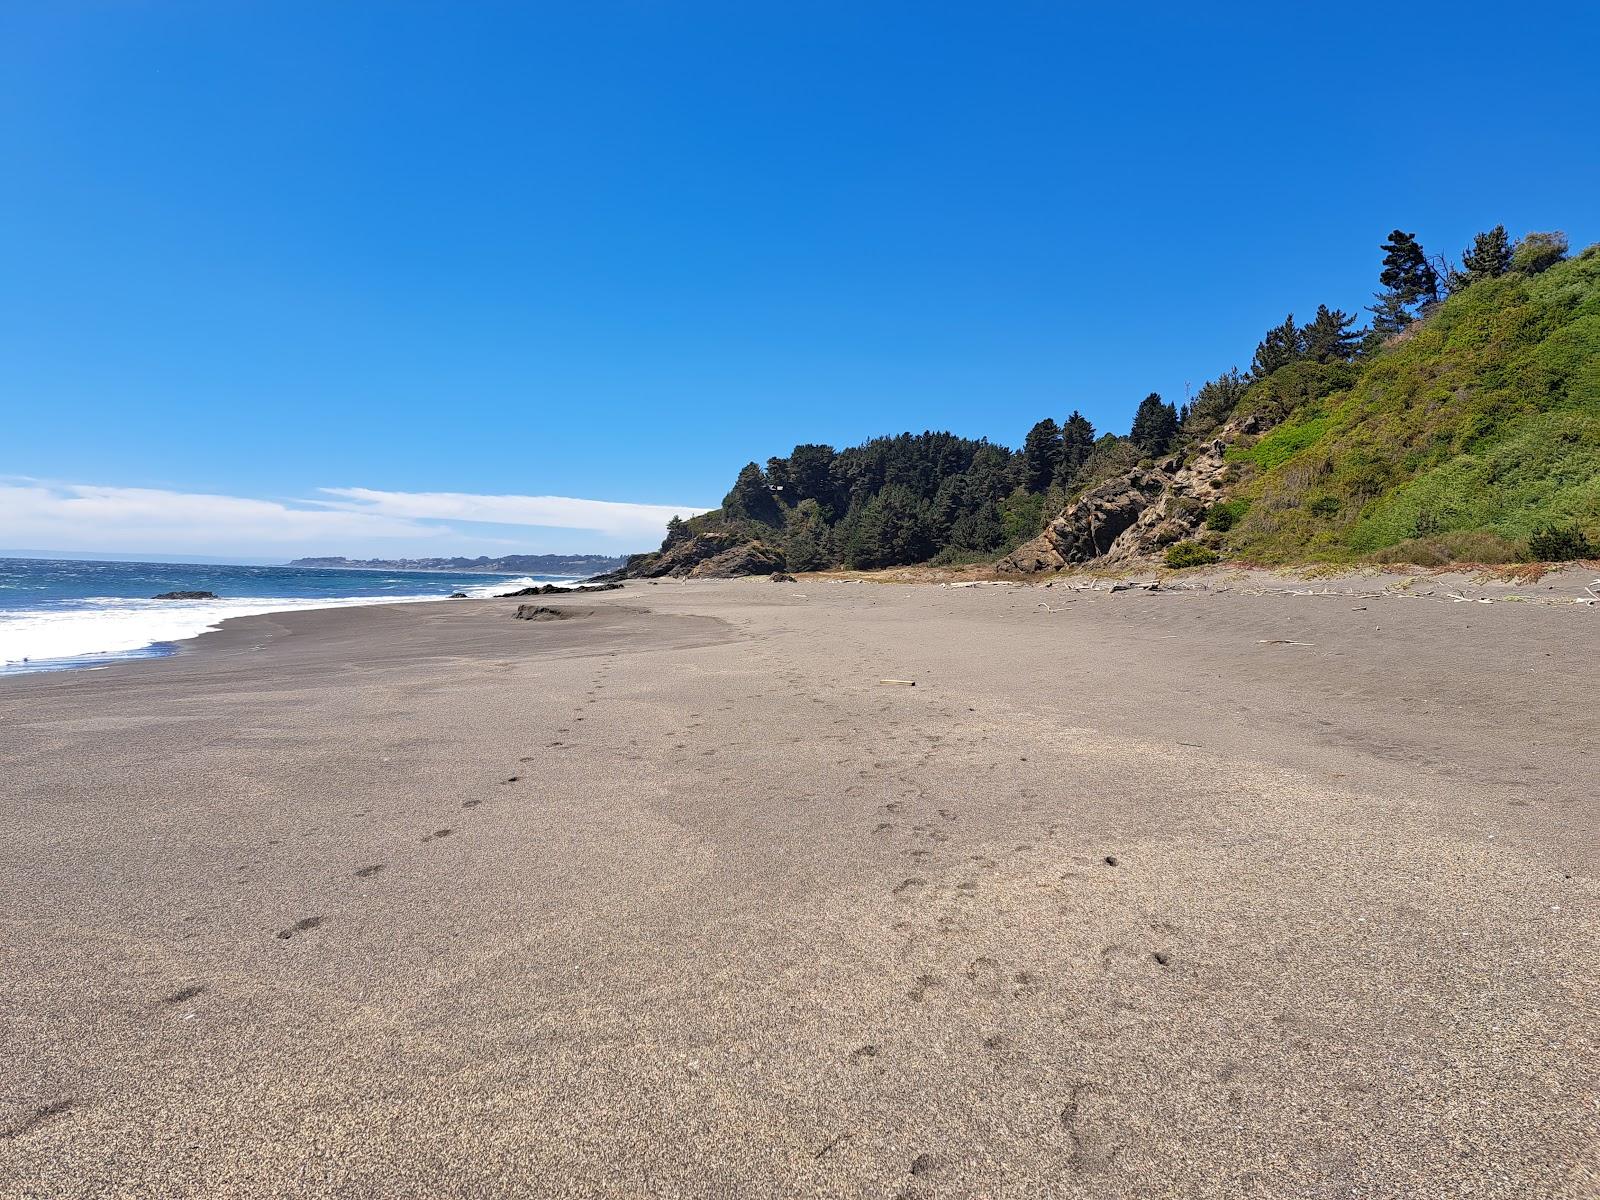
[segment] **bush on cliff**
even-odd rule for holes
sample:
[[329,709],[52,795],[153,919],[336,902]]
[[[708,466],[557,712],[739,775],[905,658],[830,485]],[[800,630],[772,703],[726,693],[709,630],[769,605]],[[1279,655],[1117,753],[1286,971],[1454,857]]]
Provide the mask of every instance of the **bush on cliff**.
[[1165,554],[1165,563],[1169,568],[1182,569],[1213,564],[1220,561],[1220,556],[1215,552],[1194,542],[1178,542],[1169,547]]

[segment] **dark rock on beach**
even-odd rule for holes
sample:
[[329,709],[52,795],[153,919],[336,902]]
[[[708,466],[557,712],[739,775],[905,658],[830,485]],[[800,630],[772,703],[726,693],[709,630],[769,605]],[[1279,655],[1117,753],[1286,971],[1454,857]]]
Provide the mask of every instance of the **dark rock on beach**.
[[776,583],[791,583],[796,582],[795,576],[786,572],[778,571],[769,576],[770,581]]
[[450,595],[449,599],[458,599],[469,598],[467,594],[463,592],[455,592]]
[[500,594],[495,598],[514,598],[583,592],[592,592],[618,590],[624,585],[615,581],[590,585],[564,586],[551,584],[526,587],[512,592]]
[[566,610],[543,605],[522,604],[518,606],[514,615],[515,619],[539,621],[560,620],[568,619],[572,614]]
[[207,600],[220,598],[212,591],[188,591],[180,590],[160,594],[151,598],[158,600]]

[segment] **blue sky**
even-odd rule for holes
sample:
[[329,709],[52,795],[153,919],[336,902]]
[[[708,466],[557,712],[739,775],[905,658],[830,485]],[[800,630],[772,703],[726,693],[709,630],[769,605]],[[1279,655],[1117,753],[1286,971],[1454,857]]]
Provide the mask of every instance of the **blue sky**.
[[[1454,253],[1484,226],[1567,230],[1576,246],[1600,238],[1600,97],[1592,62],[1600,21],[1587,6],[1164,5],[864,3],[176,3],[55,1],[0,9],[0,491],[0,546],[230,553],[434,553],[647,548],[663,511],[716,505],[741,464],[810,440],[845,445],[875,434],[940,427],[1016,445],[1034,420],[1080,408],[1101,428],[1125,432],[1134,406],[1151,389],[1171,397],[1248,357],[1261,332],[1288,310],[1362,306],[1375,286],[1379,241],[1397,224]],[[608,501],[609,509],[510,501]]]

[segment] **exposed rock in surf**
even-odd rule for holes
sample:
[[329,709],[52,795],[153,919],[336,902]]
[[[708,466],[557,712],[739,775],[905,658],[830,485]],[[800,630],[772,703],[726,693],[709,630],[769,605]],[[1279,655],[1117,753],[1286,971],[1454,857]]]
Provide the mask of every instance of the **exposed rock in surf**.
[[595,584],[571,586],[563,586],[551,584],[527,587],[511,592],[499,594],[495,598],[514,598],[585,592],[607,591],[620,589],[623,585],[617,581]]
[[219,598],[216,593],[209,591],[186,591],[180,590],[160,594],[151,598],[158,600],[213,600]]

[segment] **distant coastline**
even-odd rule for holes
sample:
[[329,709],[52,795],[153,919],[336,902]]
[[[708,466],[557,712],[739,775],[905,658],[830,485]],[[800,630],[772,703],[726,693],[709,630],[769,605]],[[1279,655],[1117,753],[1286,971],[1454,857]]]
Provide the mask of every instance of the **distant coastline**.
[[287,564],[292,567],[338,570],[399,570],[419,572],[476,572],[510,574],[526,573],[573,577],[586,577],[619,569],[627,562],[622,556],[544,554],[540,555],[508,555],[493,559],[486,556],[439,558],[353,560],[341,556],[296,558]]

